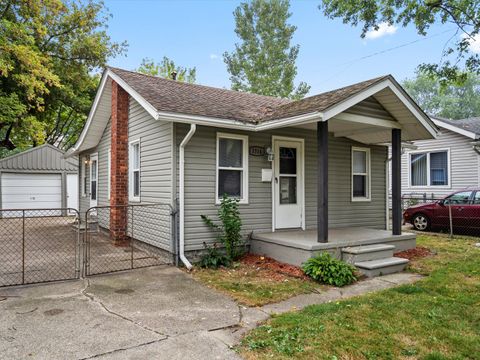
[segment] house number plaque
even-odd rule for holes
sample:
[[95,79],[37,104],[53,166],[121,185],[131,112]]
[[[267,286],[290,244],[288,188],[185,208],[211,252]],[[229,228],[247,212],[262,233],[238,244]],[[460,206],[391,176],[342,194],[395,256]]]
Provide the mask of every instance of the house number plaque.
[[265,153],[265,148],[261,146],[250,146],[249,149],[249,154],[252,156],[264,156],[266,152]]

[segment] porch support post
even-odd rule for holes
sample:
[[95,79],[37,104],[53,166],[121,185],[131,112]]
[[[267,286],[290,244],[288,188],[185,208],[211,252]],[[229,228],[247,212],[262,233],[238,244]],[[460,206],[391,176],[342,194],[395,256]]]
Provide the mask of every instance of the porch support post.
[[328,121],[317,122],[317,232],[317,241],[323,243],[328,242]]
[[392,170],[391,174],[392,180],[392,220],[393,224],[392,229],[392,235],[400,235],[401,233],[402,220],[401,197],[401,129],[392,129]]

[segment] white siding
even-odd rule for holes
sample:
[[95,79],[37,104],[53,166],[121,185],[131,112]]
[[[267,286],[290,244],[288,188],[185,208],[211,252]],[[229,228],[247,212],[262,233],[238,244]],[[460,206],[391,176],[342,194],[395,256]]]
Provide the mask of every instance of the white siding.
[[413,187],[409,185],[409,155],[408,150],[402,157],[402,194],[421,194],[426,193],[428,198],[432,196],[438,197],[445,196],[455,191],[470,187],[476,187],[480,185],[479,178],[479,155],[474,151],[471,143],[473,140],[466,137],[445,129],[441,129],[441,132],[437,139],[432,140],[416,141],[414,144],[419,147],[416,151],[429,151],[443,149],[450,149],[450,186],[446,187],[429,186],[421,187]]

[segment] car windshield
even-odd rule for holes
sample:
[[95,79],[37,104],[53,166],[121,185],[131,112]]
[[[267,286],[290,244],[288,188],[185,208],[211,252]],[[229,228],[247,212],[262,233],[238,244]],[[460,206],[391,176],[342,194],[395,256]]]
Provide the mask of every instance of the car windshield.
[[445,204],[456,205],[468,204],[472,193],[472,191],[464,191],[457,193],[453,194],[446,198],[444,202]]

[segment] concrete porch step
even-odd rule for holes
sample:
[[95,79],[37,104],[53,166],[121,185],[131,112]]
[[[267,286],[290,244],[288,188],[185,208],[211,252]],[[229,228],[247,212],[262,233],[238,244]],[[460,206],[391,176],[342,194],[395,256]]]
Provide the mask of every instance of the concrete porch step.
[[349,247],[341,248],[342,256],[342,260],[348,263],[353,264],[359,262],[363,262],[372,260],[376,260],[393,257],[395,246],[387,244],[374,244],[370,245]]
[[390,274],[403,271],[408,264],[409,260],[403,258],[393,257],[388,258],[366,261],[353,263],[359,270],[362,273],[368,277],[373,277],[383,275]]

